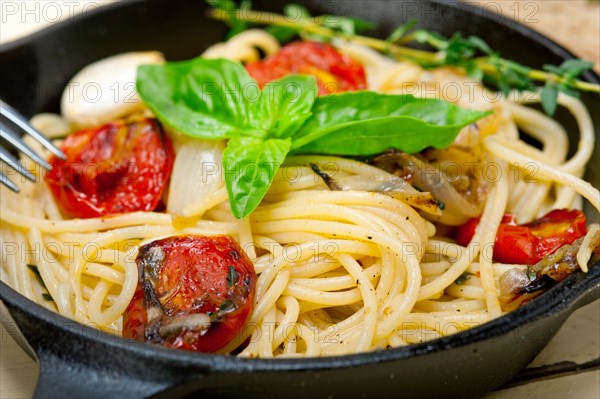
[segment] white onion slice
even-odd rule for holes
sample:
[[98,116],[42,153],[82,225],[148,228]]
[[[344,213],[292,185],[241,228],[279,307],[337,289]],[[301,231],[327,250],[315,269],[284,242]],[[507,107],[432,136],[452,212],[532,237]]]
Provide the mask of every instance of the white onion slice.
[[195,139],[184,142],[178,149],[176,155],[172,173],[167,204],[167,211],[172,214],[180,216],[186,216],[184,210],[188,207],[199,204],[208,199],[213,193],[224,185],[223,173],[221,167],[225,145],[223,141],[217,141]]

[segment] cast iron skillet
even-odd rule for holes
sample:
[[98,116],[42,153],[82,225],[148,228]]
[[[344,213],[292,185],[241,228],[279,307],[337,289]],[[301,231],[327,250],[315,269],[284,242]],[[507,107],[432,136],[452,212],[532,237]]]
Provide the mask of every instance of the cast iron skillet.
[[[340,357],[293,360],[261,360],[197,354],[156,347],[111,336],[52,313],[29,301],[0,282],[0,296],[3,302],[3,323],[28,353],[40,363],[40,378],[35,396],[39,398],[50,397],[191,397],[200,394],[210,398],[381,397],[412,395],[419,397],[478,397],[507,381],[535,357],[574,310],[600,297],[600,265],[595,264],[588,274],[576,273],[529,304],[503,317],[469,331],[421,344],[384,351]],[[90,62],[120,52],[136,50],[161,50],[170,60],[191,59],[211,44],[224,38],[226,28],[221,23],[204,18],[204,5],[200,0],[150,1],[123,2],[69,21],[2,48],[0,60],[0,97],[27,115],[43,111],[57,111],[60,95],[69,78]],[[465,5],[444,2],[384,1],[319,2],[298,0],[316,14],[354,15],[378,22],[381,29],[373,34],[382,35],[409,18],[417,18],[423,26],[449,35],[456,31],[479,35],[504,54],[531,66],[538,67],[545,63],[557,64],[573,55],[543,36],[505,19]],[[583,96],[599,127],[600,103],[598,96]],[[282,11],[282,2],[256,1],[255,9]],[[597,188],[600,163],[593,161],[587,177]],[[573,121],[563,112],[557,116],[573,132]],[[598,75],[586,74],[585,79],[598,82]],[[597,220],[597,214],[588,209],[588,216]],[[594,157],[598,160],[597,146]]]

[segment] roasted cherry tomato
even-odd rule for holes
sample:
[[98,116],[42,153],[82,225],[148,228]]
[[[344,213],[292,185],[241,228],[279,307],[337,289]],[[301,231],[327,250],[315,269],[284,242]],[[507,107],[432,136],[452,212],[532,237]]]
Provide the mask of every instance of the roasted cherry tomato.
[[201,352],[216,352],[231,342],[244,325],[252,310],[254,300],[256,276],[252,263],[230,236],[205,236],[192,235],[171,237],[155,241],[140,248],[136,261],[139,272],[138,288],[124,315],[123,337],[156,343],[169,347]]
[[87,218],[136,211],[150,211],[156,208],[169,178],[173,163],[173,152],[171,142],[156,119],[143,119],[131,122],[117,121],[95,128],[81,130],[67,137],[61,147],[67,157],[66,162],[53,156],[49,161],[53,169],[46,174],[46,179],[55,198],[64,213],[72,217]]
[[327,44],[309,41],[292,42],[282,48],[279,52],[263,60],[246,64],[246,68],[250,74],[262,87],[269,82],[291,74],[299,74],[312,75],[317,78],[319,93],[321,95],[366,89],[366,78],[363,66],[346,55],[341,54],[334,48]]
[[[556,209],[550,212],[541,218],[527,224],[517,225],[514,215],[508,214],[504,216],[497,233],[494,247],[493,260],[501,263],[534,265],[548,255],[553,253],[559,248],[573,242],[586,234],[586,222],[585,215],[579,210]],[[475,218],[456,229],[454,237],[458,243],[464,246],[468,245],[472,238],[481,219]]]

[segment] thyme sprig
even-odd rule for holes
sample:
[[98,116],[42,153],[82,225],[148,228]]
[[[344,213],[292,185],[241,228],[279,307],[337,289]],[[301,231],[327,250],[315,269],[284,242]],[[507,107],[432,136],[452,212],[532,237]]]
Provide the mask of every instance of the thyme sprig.
[[[356,18],[325,15],[314,17],[302,6],[290,3],[284,10],[284,15],[268,12],[251,10],[250,0],[244,0],[238,8],[233,0],[208,0],[209,4],[214,7],[208,12],[211,17],[228,23],[232,29],[229,36],[255,25],[265,25],[270,33],[282,42],[290,41],[296,34],[302,38],[323,41],[329,41],[336,39],[348,40],[371,48],[387,54],[392,58],[411,61],[425,68],[434,68],[444,66],[452,66],[462,68],[469,77],[496,86],[506,95],[512,90],[520,91],[537,89],[535,82],[543,82],[541,97],[542,106],[547,114],[551,115],[556,111],[558,94],[562,92],[571,96],[578,96],[581,91],[600,93],[600,85],[583,81],[578,78],[594,66],[591,62],[580,60],[568,60],[559,66],[545,65],[542,70],[533,69],[513,61],[503,58],[482,39],[476,36],[463,37],[459,32],[448,38],[438,33],[418,28],[413,20],[395,29],[386,40],[359,35],[360,31],[375,27],[370,23]],[[409,42],[429,46],[431,50],[418,49],[406,46]]]

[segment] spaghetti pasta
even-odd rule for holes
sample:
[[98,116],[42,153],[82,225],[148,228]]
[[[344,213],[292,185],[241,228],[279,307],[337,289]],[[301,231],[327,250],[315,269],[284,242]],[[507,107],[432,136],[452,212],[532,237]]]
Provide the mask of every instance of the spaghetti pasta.
[[[325,170],[334,164],[336,176],[360,176],[366,179],[390,175],[386,171],[358,161],[328,156],[289,156],[259,207],[246,219],[238,222],[230,212],[226,188],[220,187],[208,197],[184,207],[182,223],[176,223],[170,213],[142,212],[85,219],[65,219],[46,185],[23,182],[21,195],[0,187],[1,210],[2,280],[31,300],[66,317],[120,336],[123,313],[133,297],[139,275],[134,259],[140,246],[168,236],[192,234],[233,235],[252,262],[258,275],[254,308],[246,325],[222,352],[229,353],[241,346],[239,356],[262,358],[341,355],[414,343],[462,331],[501,315],[498,279],[505,271],[525,266],[493,262],[491,253],[504,213],[515,213],[521,222],[528,222],[557,207],[579,208],[581,195],[600,211],[598,190],[580,178],[590,158],[595,138],[589,114],[579,100],[560,95],[559,102],[573,113],[579,126],[580,141],[576,153],[567,160],[567,132],[557,122],[523,104],[539,102],[539,94],[525,93],[489,104],[482,86],[474,82],[470,100],[462,96],[455,101],[469,107],[494,110],[494,115],[479,122],[477,136],[466,127],[457,139],[459,145],[478,139],[477,150],[482,152],[480,169],[490,168],[489,189],[479,226],[470,244],[464,248],[448,239],[447,235],[411,206],[384,193],[357,191],[330,191],[309,165],[314,164]],[[449,69],[430,72],[408,62],[397,62],[356,44],[339,42],[335,46],[365,66],[369,89],[387,93],[413,93],[448,98],[443,82],[467,82],[466,78]],[[206,50],[205,57],[250,61],[258,59],[257,48],[269,55],[278,51],[279,43],[264,31],[250,30]],[[50,137],[59,138],[68,133],[68,124],[57,115],[36,116],[31,122]],[[584,272],[597,238],[598,226],[590,227],[577,258]],[[539,149],[519,139],[519,129],[542,142]],[[30,160],[22,159],[33,170]],[[469,278],[459,281],[466,272]]]

